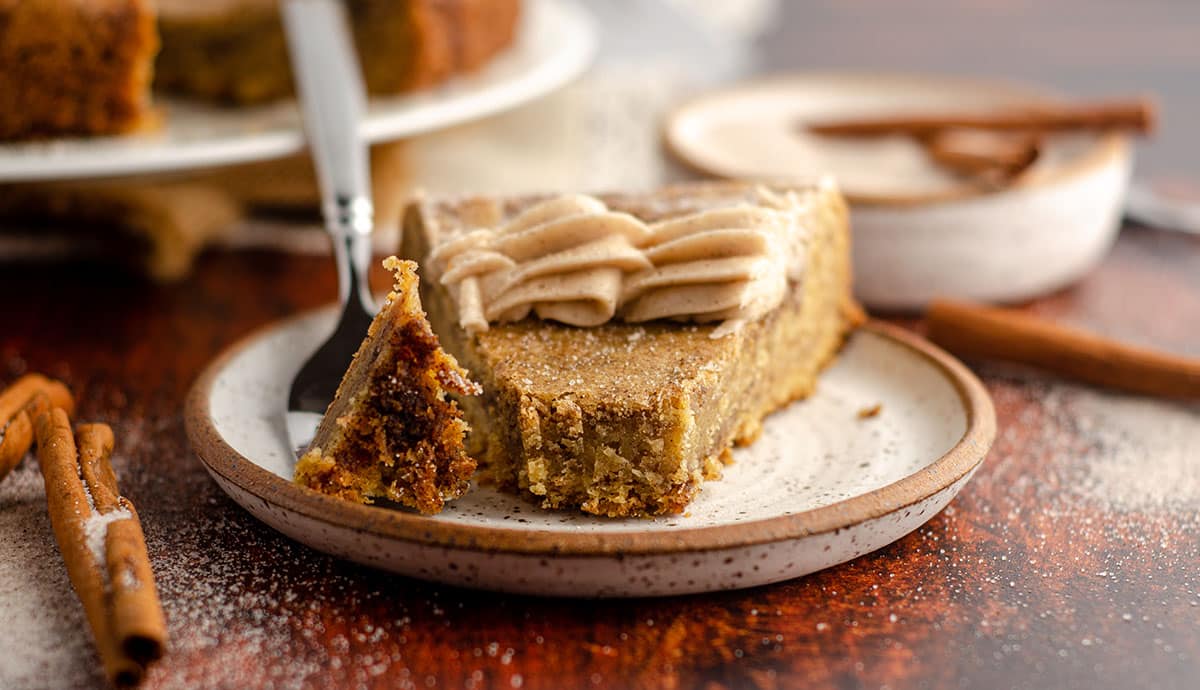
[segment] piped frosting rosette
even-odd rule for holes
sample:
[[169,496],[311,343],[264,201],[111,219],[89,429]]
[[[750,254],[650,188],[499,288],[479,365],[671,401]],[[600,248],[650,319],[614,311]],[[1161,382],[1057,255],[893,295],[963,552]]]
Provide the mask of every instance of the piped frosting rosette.
[[630,214],[612,211],[601,200],[585,195],[565,195],[532,206],[500,227],[470,230],[439,244],[428,259],[440,282],[449,289],[458,306],[460,325],[472,334],[488,330],[489,324],[522,320],[530,315],[582,327],[596,326],[614,319],[636,322],[664,319],[705,323],[722,321],[712,337],[723,336],[777,308],[792,282],[799,280],[803,264],[803,232],[796,221],[799,199],[793,194],[778,194],[759,189],[760,205],[744,204],[702,211],[648,224]]

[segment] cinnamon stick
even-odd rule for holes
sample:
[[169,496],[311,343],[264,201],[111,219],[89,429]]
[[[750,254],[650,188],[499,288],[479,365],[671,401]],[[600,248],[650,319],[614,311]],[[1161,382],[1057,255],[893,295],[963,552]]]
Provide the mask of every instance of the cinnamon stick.
[[142,667],[122,651],[119,643],[110,631],[105,580],[99,560],[89,546],[88,529],[94,515],[87,492],[79,476],[79,465],[69,419],[63,410],[55,409],[37,419],[38,457],[44,479],[51,523],[72,584],[83,607],[102,663],[110,680],[116,685],[135,685],[142,677]]
[[133,518],[114,522],[109,526],[106,542],[106,563],[112,588],[113,630],[125,653],[136,661],[144,665],[163,657],[166,639],[166,625],[149,561],[144,536],[138,515],[132,503],[122,497],[121,505]]
[[1131,345],[1010,310],[936,299],[929,307],[926,316],[929,339],[952,352],[969,358],[992,359],[1025,364],[1084,382],[1152,396],[1179,398],[1200,398],[1200,360],[1156,351]]
[[901,134],[921,137],[943,130],[960,128],[999,131],[1018,131],[1051,132],[1055,131],[1120,129],[1145,134],[1152,132],[1157,121],[1153,103],[1148,99],[1131,99],[1097,103],[1040,105],[1018,108],[1000,109],[990,112],[935,113],[917,113],[869,118],[854,118],[813,123],[808,124],[807,129],[818,134],[836,136],[875,136]]
[[115,441],[111,428],[104,424],[80,424],[75,433],[78,448],[80,475],[89,491],[93,506],[98,513],[105,514],[119,508],[119,491],[117,487],[115,475],[111,467],[110,460]]
[[143,677],[146,663],[161,655],[165,639],[165,627],[137,515],[129,501],[120,496],[109,461],[113,445],[112,431],[105,425],[82,425],[77,436],[72,437],[70,420],[65,411],[58,407],[36,418],[38,456],[44,478],[51,523],[74,588],[82,604],[107,676],[116,686],[136,685]]
[[82,478],[92,497],[96,511],[102,515],[121,510],[128,512],[131,517],[110,522],[105,539],[106,566],[112,595],[113,633],[128,656],[143,664],[161,657],[165,643],[165,623],[148,559],[144,536],[133,503],[121,496],[110,461],[115,442],[111,428],[104,424],[83,424],[76,430]]
[[1001,186],[1011,181],[1030,167],[1040,155],[1041,139],[1038,135],[1024,132],[993,132],[982,130],[949,129],[932,134],[922,140],[926,151],[932,160],[948,170],[964,177],[988,186]]
[[28,374],[0,392],[0,481],[15,468],[31,447],[34,435],[34,421],[39,413],[55,406],[63,408],[69,415],[73,409],[73,397],[65,385],[37,374]]
[[[25,409],[21,409],[2,429],[3,436],[0,440],[0,481],[9,474],[16,466],[27,452],[32,443],[33,435],[33,426],[31,417]],[[46,401],[45,395],[39,395],[39,406]]]

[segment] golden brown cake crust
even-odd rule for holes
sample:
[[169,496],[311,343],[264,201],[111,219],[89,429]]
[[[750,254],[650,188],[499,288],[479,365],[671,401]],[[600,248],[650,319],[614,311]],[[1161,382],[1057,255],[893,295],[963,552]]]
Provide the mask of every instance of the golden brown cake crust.
[[446,397],[447,391],[470,397],[480,391],[453,357],[443,352],[420,307],[415,264],[392,259],[384,264],[396,272],[397,283],[350,366],[310,446],[297,465],[295,479],[301,485],[348,500],[365,503],[382,498],[431,514],[441,511],[445,501],[463,495],[477,464],[464,452],[463,437],[468,428],[455,401]]
[[[520,0],[347,0],[367,88],[374,94],[393,94],[436,84],[455,74],[476,69],[512,43],[520,11]],[[223,2],[201,12],[191,3],[161,7],[160,29],[164,46],[158,62],[157,88],[197,97],[240,104],[261,103],[292,94],[290,67],[281,23],[274,3],[257,0]]]
[[72,135],[92,135],[122,133],[142,127],[151,121],[148,89],[152,73],[152,60],[159,47],[150,0],[0,0],[0,140]]
[[[614,516],[681,512],[704,479],[718,476],[733,444],[752,442],[759,435],[762,419],[773,410],[812,392],[818,372],[833,358],[848,332],[862,321],[862,312],[850,295],[849,239],[845,204],[834,189],[816,186],[801,191],[812,203],[804,220],[810,231],[805,278],[773,313],[732,335],[714,340],[707,336],[715,326],[614,323],[583,329],[532,319],[493,327],[471,337],[456,324],[456,310],[445,289],[432,282],[421,286],[434,326],[448,349],[469,366],[485,389],[483,397],[463,403],[475,430],[469,441],[491,476],[505,488],[529,493],[548,508],[576,507],[595,514]],[[424,258],[440,232],[496,224],[541,199],[530,197],[506,200],[474,199],[412,205],[406,217],[403,256]],[[754,199],[752,186],[737,184],[687,185],[648,195],[609,195],[600,197],[613,209],[650,220]]]

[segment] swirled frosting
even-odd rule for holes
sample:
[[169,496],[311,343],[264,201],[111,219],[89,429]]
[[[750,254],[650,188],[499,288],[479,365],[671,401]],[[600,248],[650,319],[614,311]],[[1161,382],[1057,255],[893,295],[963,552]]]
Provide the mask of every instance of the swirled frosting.
[[798,222],[801,199],[793,192],[776,193],[761,187],[756,192],[758,202],[721,207],[647,223],[630,214],[614,211],[598,198],[582,195],[565,195],[531,206],[499,227],[471,229],[446,239],[434,249],[426,264],[456,300],[460,325],[471,333],[486,331],[491,323],[518,321],[530,315],[586,328],[616,319],[633,322],[667,319],[702,323],[723,322],[711,335],[719,338],[777,308],[792,284],[802,278],[805,233]]

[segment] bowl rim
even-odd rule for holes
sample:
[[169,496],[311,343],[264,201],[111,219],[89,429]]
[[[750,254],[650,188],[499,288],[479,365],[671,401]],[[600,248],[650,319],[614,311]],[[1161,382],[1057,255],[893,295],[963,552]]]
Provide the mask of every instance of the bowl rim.
[[890,324],[871,320],[862,329],[898,344],[934,366],[954,387],[965,412],[966,427],[960,439],[942,456],[913,473],[887,485],[830,505],[799,512],[736,524],[648,532],[582,533],[567,534],[553,530],[527,530],[435,521],[425,516],[388,508],[358,504],[325,495],[282,478],[242,456],[225,441],[215,427],[209,406],[214,382],[230,361],[259,339],[300,319],[313,317],[319,309],[263,326],[227,347],[205,368],[188,393],[185,405],[185,427],[192,449],[209,472],[264,502],[338,529],[347,529],[370,536],[428,546],[480,552],[548,556],[605,557],[706,552],[785,541],[843,530],[926,501],[968,476],[984,461],[997,433],[994,405],[984,385],[961,362],[915,333]]
[[[920,82],[924,84],[952,88],[988,89],[1038,103],[1055,103],[1069,100],[1064,93],[1036,85],[1009,79],[966,77],[946,74],[908,72],[815,71],[777,74],[751,79],[701,94],[674,106],[664,120],[661,136],[665,149],[678,161],[694,172],[722,179],[747,179],[741,176],[717,169],[695,156],[677,133],[684,128],[683,121],[695,110],[740,92],[794,84],[804,81],[844,80],[862,83],[871,82],[894,84],[898,82]],[[1091,147],[1081,155],[1062,165],[1032,176],[1022,176],[1000,190],[990,190],[966,183],[926,194],[876,194],[858,193],[839,186],[841,192],[850,204],[861,206],[900,207],[939,204],[999,196],[1055,186],[1075,180],[1122,161],[1130,152],[1129,136],[1113,131],[1100,133]],[[766,177],[761,181],[787,183],[793,180]]]

